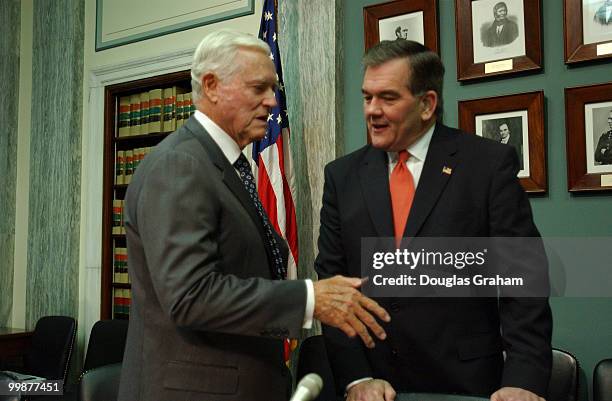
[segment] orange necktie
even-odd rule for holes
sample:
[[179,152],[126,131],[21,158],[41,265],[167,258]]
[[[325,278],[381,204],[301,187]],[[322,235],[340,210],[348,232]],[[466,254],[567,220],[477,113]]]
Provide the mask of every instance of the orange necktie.
[[390,181],[390,190],[393,213],[394,231],[397,247],[399,245],[404,232],[407,220],[414,196],[415,190],[413,177],[409,169],[407,168],[406,163],[410,155],[405,149],[398,153],[398,160],[391,174]]

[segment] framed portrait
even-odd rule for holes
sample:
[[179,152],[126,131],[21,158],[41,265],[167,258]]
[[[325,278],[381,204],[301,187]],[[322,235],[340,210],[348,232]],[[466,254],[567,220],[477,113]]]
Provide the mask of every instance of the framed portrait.
[[389,40],[406,39],[416,41],[423,44],[433,51],[439,53],[438,40],[437,0],[397,0],[390,2],[364,7],[364,23],[365,45],[366,50],[382,40]]
[[565,62],[569,64],[601,59],[612,58],[612,0],[564,0],[564,45]]
[[603,84],[565,89],[566,125],[566,143],[568,182],[568,188],[569,192],[592,191],[612,191],[612,83]]
[[547,189],[545,147],[544,114],[544,95],[542,91],[528,93],[460,101],[459,110],[460,128],[464,131],[478,135],[513,147],[516,151],[520,169],[517,175],[526,192],[535,193],[544,193]]
[[484,78],[490,76],[509,74],[528,71],[536,71],[542,69],[541,28],[541,13],[539,0],[455,0],[457,61],[457,77],[459,81],[465,81]]

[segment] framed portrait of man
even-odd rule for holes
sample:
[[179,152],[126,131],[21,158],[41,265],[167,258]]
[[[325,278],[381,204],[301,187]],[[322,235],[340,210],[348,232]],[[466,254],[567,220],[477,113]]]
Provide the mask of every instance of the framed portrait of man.
[[612,101],[608,102],[585,104],[585,122],[587,173],[612,173]]
[[565,62],[568,64],[612,57],[612,0],[564,0],[564,28]]
[[524,12],[522,0],[507,0],[503,1],[493,0],[479,0],[471,3],[472,9],[472,23],[474,58],[474,63],[479,63],[524,56],[526,52],[525,39]]
[[436,0],[397,0],[380,4],[364,7],[364,24],[365,46],[366,50],[382,40],[412,40],[423,44],[433,51],[438,52],[438,35],[437,4]]
[[566,138],[566,145],[568,180],[568,188],[569,192],[592,191],[612,191],[612,83],[569,88],[565,88]]
[[526,110],[480,115],[475,116],[475,134],[511,146],[516,150],[520,166],[520,170],[517,176],[520,178],[529,177],[529,151],[528,140],[529,136],[528,127],[528,114]]
[[542,91],[461,101],[459,101],[459,111],[460,127],[463,131],[481,136],[514,148],[516,152],[519,165],[518,177],[525,191],[531,193],[544,193],[547,189],[545,153],[544,108],[544,95]]
[[378,21],[379,25],[379,34],[380,40],[394,40],[401,39],[412,40],[424,44],[425,39],[424,30],[423,10],[415,12],[393,17],[381,19]]
[[458,80],[463,81],[495,75],[508,74],[523,71],[535,71],[541,69],[542,60],[541,41],[541,13],[539,0],[456,0],[456,19],[457,67]]

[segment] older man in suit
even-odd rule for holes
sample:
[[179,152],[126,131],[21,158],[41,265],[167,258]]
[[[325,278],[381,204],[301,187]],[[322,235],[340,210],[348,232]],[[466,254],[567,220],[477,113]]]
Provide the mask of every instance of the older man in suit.
[[[359,278],[361,272],[361,240],[370,237],[395,237],[396,242],[406,237],[537,237],[529,203],[517,178],[518,164],[516,151],[510,147],[447,127],[435,120],[441,113],[444,69],[438,55],[414,41],[383,41],[371,48],[363,59],[365,70],[362,87],[364,111],[371,143],[326,165],[319,243],[315,266],[321,278],[342,274]],[[385,327],[388,337],[374,349],[367,349],[334,328],[324,325],[326,345],[338,392],[347,392],[347,401],[392,401],[398,392],[440,392],[491,396],[492,401],[516,400],[537,401],[545,398],[551,365],[551,312],[546,298],[406,298],[381,298],[380,303],[390,311],[392,319]],[[526,267],[524,260],[509,254],[510,269],[535,269],[547,284],[546,264]],[[536,249],[534,260],[543,261]]]
[[191,72],[194,96],[198,111],[176,132],[168,136],[140,165],[127,191],[125,219],[133,301],[121,380],[119,401],[191,400],[214,401],[282,401],[288,398],[289,377],[283,358],[283,338],[297,336],[301,328],[309,325],[313,317],[341,329],[349,336],[359,335],[368,346],[374,345],[368,327],[381,339],[386,335],[372,314],[384,320],[389,318],[381,306],[357,292],[361,280],[338,277],[313,283],[309,281],[285,281],[287,245],[271,226],[258,198],[249,164],[241,151],[250,142],[264,137],[269,109],[276,104],[274,90],[277,80],[268,45],[252,36],[232,31],[219,31],[205,37],[196,50]]

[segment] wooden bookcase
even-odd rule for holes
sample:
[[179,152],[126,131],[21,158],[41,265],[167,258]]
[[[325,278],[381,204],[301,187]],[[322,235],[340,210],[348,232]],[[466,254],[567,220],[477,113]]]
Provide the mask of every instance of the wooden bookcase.
[[118,283],[114,281],[115,265],[115,248],[127,248],[125,233],[113,233],[113,200],[124,200],[128,184],[117,184],[116,179],[116,172],[117,152],[140,148],[153,147],[172,132],[157,132],[119,137],[119,111],[120,99],[145,92],[154,89],[162,89],[175,86],[186,92],[191,92],[190,71],[182,71],[109,86],[105,88],[104,111],[104,140],[102,234],[101,293],[101,319],[127,318],[129,314],[116,314],[114,308],[115,290],[130,290],[130,283]]

